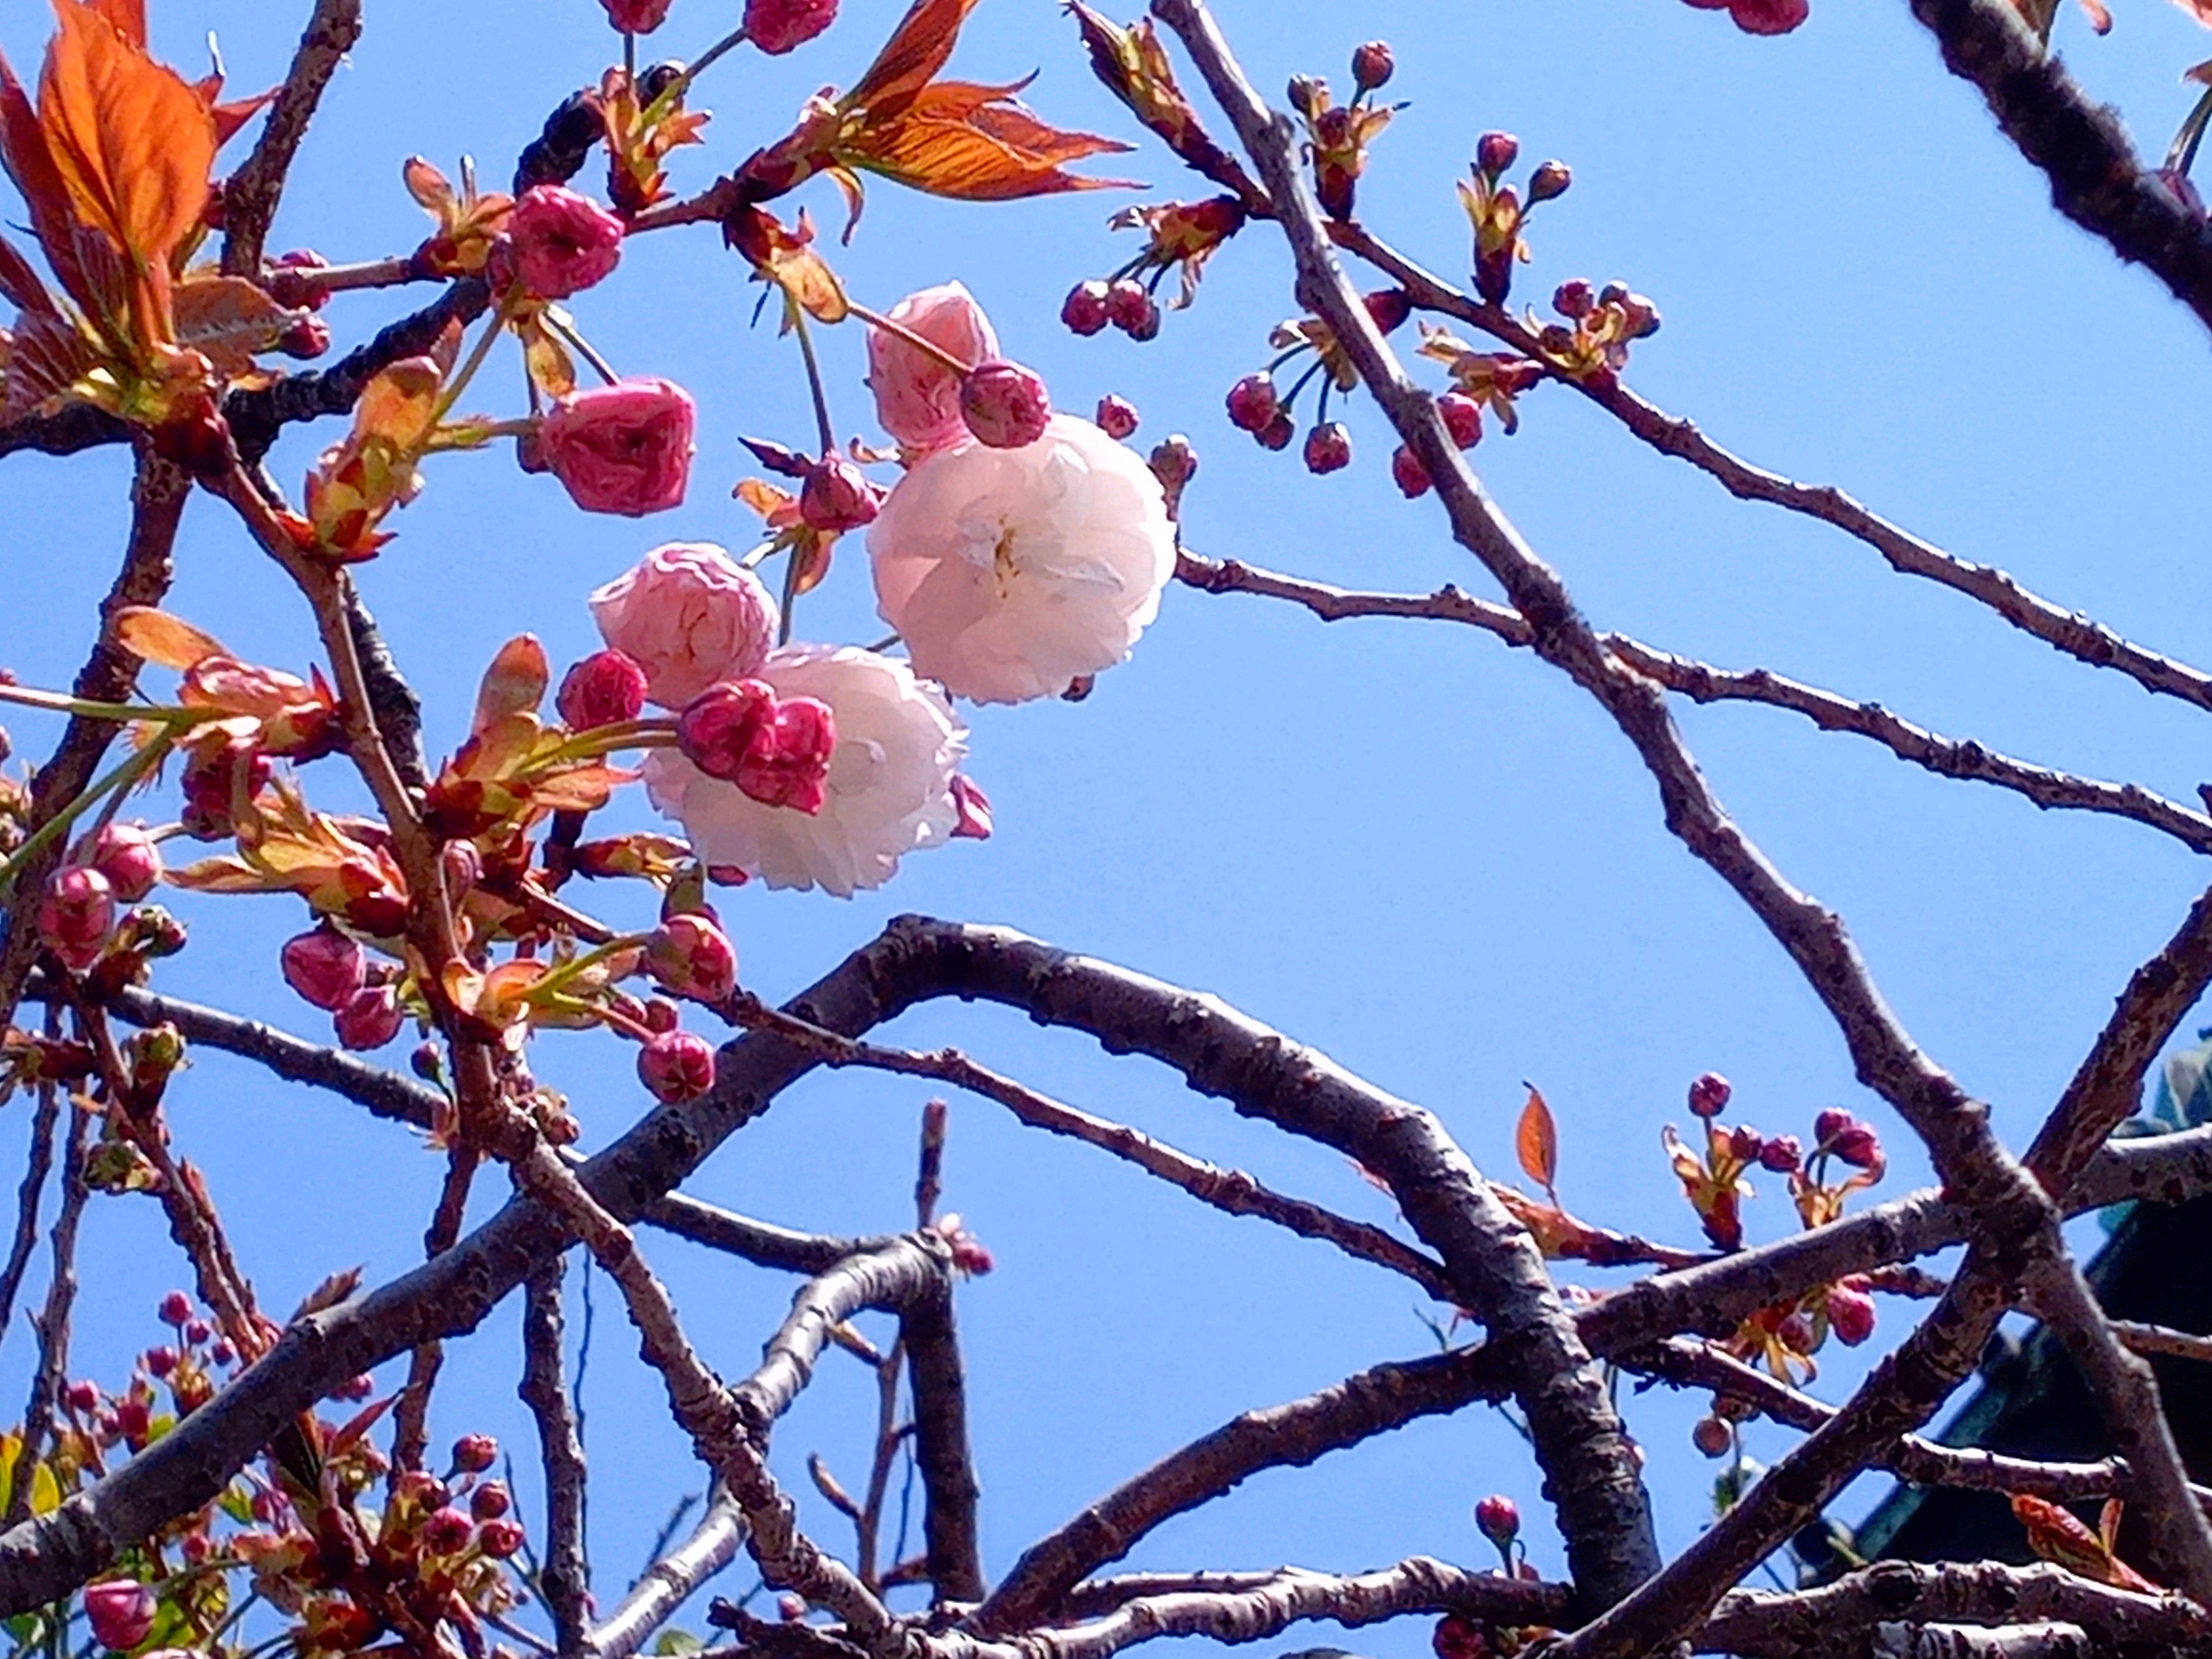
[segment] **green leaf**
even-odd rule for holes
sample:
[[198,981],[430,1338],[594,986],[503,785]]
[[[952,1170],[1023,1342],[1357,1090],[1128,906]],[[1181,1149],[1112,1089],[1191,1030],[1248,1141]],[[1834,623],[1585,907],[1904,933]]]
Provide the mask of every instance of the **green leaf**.
[[705,1651],[707,1644],[700,1637],[679,1628],[667,1628],[659,1634],[650,1652],[657,1656],[690,1656]]

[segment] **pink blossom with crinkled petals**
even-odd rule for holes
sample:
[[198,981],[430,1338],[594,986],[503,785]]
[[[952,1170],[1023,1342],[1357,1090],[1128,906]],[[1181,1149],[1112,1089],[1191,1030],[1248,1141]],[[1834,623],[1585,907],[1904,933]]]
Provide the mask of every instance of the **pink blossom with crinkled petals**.
[[575,503],[586,511],[640,516],[678,506],[684,500],[694,446],[696,405],[684,389],[664,379],[626,379],[613,385],[571,392],[556,400],[537,431],[537,454],[562,483]]
[[836,21],[839,0],[747,0],[743,21],[748,38],[764,53],[780,56],[818,36]]
[[778,627],[778,607],[760,579],[714,544],[678,544],[655,548],[633,569],[594,592],[587,601],[606,644],[632,658],[645,672],[647,698],[664,707],[681,709],[714,684],[756,674],[773,646]]
[[[968,435],[961,409],[961,374],[941,360],[894,334],[872,328],[868,337],[871,386],[880,425],[907,450],[927,453],[962,441]],[[1000,356],[997,339],[988,319],[962,284],[956,281],[912,294],[890,310],[890,319],[939,346],[969,368]]]
[[562,300],[605,279],[619,264],[624,232],[623,221],[584,195],[560,185],[539,184],[521,193],[507,222],[516,277],[525,290],[540,299]]
[[906,641],[915,671],[977,702],[1010,702],[1065,693],[1076,679],[1119,664],[1157,614],[1161,592],[1175,569],[1175,543],[1158,481],[1133,453],[1080,417],[1057,415],[1040,441],[1020,449],[994,449],[973,441],[938,452],[917,464],[893,489],[867,536],[880,613]]
[[644,776],[652,801],[665,814],[681,821],[696,852],[707,865],[762,878],[770,888],[819,888],[842,896],[887,882],[906,853],[945,842],[959,818],[951,782],[967,748],[966,732],[939,688],[919,679],[905,663],[856,647],[799,644],[775,650],[757,673],[782,702],[811,698],[830,710],[836,736],[818,810],[810,813],[755,800],[734,783],[716,780],[673,749],[654,749],[644,763]]

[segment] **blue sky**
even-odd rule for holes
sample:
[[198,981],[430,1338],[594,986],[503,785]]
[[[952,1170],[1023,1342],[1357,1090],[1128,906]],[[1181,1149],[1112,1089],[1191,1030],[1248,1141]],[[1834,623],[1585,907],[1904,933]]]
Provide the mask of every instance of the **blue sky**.
[[[903,910],[1000,922],[1215,993],[1438,1112],[1481,1166],[1508,1174],[1522,1079],[1545,1089],[1559,1118],[1568,1203],[1594,1220],[1693,1243],[1658,1147],[1692,1075],[1720,1070],[1736,1084],[1738,1115],[1801,1135],[1826,1105],[1872,1112],[1895,1155],[1891,1193],[1925,1176],[1778,949],[1661,827],[1653,787],[1595,705],[1542,665],[1466,630],[1390,623],[1324,625],[1271,603],[1176,589],[1129,664],[1083,703],[981,711],[972,771],[990,790],[1000,833],[915,858],[887,890],[852,901],[748,890],[730,897],[746,979],[787,994]],[[1629,379],[1721,441],[1795,477],[1840,483],[1880,513],[2183,658],[2205,659],[2200,326],[2056,216],[1903,4],[1816,0],[1809,25],[1779,41],[1668,0],[1485,0],[1339,10],[1288,0],[1222,0],[1218,11],[1256,82],[1273,92],[1296,70],[1340,83],[1348,51],[1376,33],[1407,100],[1360,191],[1385,237],[1447,274],[1465,272],[1466,224],[1451,198],[1477,133],[1500,126],[1571,164],[1571,192],[1537,215],[1517,298],[1617,276],[1652,297],[1665,328],[1638,347]],[[1172,1446],[1249,1407],[1431,1346],[1413,1292],[1316,1247],[1217,1215],[1085,1151],[956,1101],[946,1190],[1000,1262],[963,1293],[988,1566]],[[1595,623],[1735,666],[1761,663],[2028,757],[2180,798],[2211,775],[2199,714],[2062,658],[1949,592],[1891,575],[1869,550],[1642,450],[1601,412],[1559,392],[1528,398],[1518,436],[1492,432],[1474,459]],[[1723,799],[1792,877],[1846,917],[1913,1034],[2024,1139],[2072,1069],[2129,970],[2164,938],[2204,878],[2183,849],[2132,825],[1948,782],[1772,710],[1680,713]],[[1227,425],[1220,398],[1288,310],[1287,258],[1255,230],[1149,346],[1056,321],[1079,278],[1104,273],[1129,249],[1108,193],[986,208],[873,188],[857,241],[834,256],[876,305],[955,276],[1063,408],[1118,391],[1144,416],[1139,442],[1188,432],[1203,459],[1186,507],[1195,550],[1360,586],[1486,589],[1431,502],[1399,500],[1381,417],[1363,401],[1353,467],[1324,480]],[[462,732],[477,674],[502,640],[529,630],[557,663],[595,645],[582,597],[662,540],[750,541],[751,516],[730,498],[740,432],[803,442],[811,428],[789,343],[750,322],[755,293],[708,229],[643,238],[574,309],[592,341],[625,371],[680,379],[699,396],[702,447],[684,507],[646,523],[582,516],[501,455],[441,458],[397,541],[361,573],[447,749]],[[312,245],[336,261],[405,251],[426,224],[398,185],[415,152],[501,178],[568,90],[596,78],[615,41],[592,0],[381,0],[295,173],[272,248]],[[373,1279],[417,1251],[440,1164],[392,1127],[204,1055],[175,1096],[175,1129],[209,1174],[266,1306],[363,1261]],[[1157,1567],[1295,1562],[1353,1571],[1419,1551],[1479,1563],[1472,1503],[1502,1490],[1540,1516],[1536,1477],[1514,1432],[1493,1413],[1421,1424],[1163,1528],[1131,1559]],[[927,1091],[896,1079],[812,1079],[722,1151],[695,1190],[800,1227],[874,1231],[907,1214],[916,1110]],[[913,1044],[958,1043],[1038,1086],[1376,1221],[1388,1207],[1334,1155],[1234,1119],[1158,1069],[998,1012],[933,1007],[894,1028]],[[121,542],[127,465],[115,452],[0,465],[1,659],[28,683],[63,683]],[[602,1283],[587,1395],[602,1594],[619,1594],[673,1498],[702,1485]],[[714,70],[708,144],[675,168],[684,188],[781,131],[799,100],[865,63],[897,11],[891,0],[848,0],[839,27],[776,62],[740,53]],[[193,503],[173,605],[246,654],[303,667],[313,650],[305,608],[205,499]],[[2071,14],[2059,37],[2083,79],[2160,150],[2206,38],[2174,9],[2133,0],[2095,40]],[[94,1306],[79,1345],[87,1369],[117,1379],[181,1280],[152,1205],[96,1206],[87,1237]],[[296,912],[283,901],[179,901],[197,931],[159,982],[312,1033],[274,973]],[[1061,124],[1127,133],[1047,0],[987,0],[954,67],[982,80],[1042,72],[1028,95]],[[696,1336],[726,1373],[750,1364],[793,1287],[655,1245]],[[283,72],[294,26],[268,0],[154,0],[157,46],[196,70],[203,36],[218,36],[235,89]],[[462,1346],[434,1428],[492,1430],[530,1456],[511,1309]],[[1711,1470],[1687,1443],[1698,1402],[1657,1393],[1632,1401],[1665,1543],[1679,1548],[1701,1524]],[[781,1468],[818,1448],[857,1480],[873,1395],[857,1367],[830,1362],[777,1441]],[[557,1035],[540,1045],[590,1139],[616,1133],[641,1109],[625,1048]],[[857,548],[803,605],[800,636],[866,642],[880,634]],[[869,432],[859,339],[825,343],[841,430]],[[688,54],[724,32],[732,0],[680,0],[653,46]],[[398,296],[339,296],[327,313],[343,349],[390,318]],[[36,61],[42,10],[7,7],[0,40],[20,67]],[[294,434],[275,469],[294,489],[331,428]],[[1114,171],[1199,194],[1153,145]],[[499,413],[520,408],[510,356],[479,382]],[[1753,1238],[1790,1225],[1771,1182],[1749,1210]],[[1425,1650],[1417,1624],[1362,1636],[1379,1655]],[[16,1399],[27,1342],[0,1350],[0,1399]],[[1860,1367],[1840,1356],[1820,1388],[1839,1398]],[[43,750],[42,725],[11,722],[20,749]],[[335,773],[310,778],[319,799],[345,799]]]

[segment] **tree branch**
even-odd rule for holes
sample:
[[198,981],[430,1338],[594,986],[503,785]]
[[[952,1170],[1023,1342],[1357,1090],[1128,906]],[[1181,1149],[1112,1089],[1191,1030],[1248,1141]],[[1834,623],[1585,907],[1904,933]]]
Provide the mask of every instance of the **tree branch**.
[[523,1328],[526,1368],[517,1392],[538,1425],[547,1499],[545,1543],[540,1583],[556,1629],[556,1651],[563,1659],[592,1653],[599,1632],[587,1631],[586,1618],[591,1581],[585,1528],[586,1458],[563,1371],[562,1260],[557,1256],[532,1273],[526,1284]]
[[362,26],[361,0],[317,0],[285,79],[270,110],[261,135],[247,160],[222,184],[224,240],[221,267],[227,275],[256,277],[260,275],[264,246],[295,151],[340,61],[359,40]]

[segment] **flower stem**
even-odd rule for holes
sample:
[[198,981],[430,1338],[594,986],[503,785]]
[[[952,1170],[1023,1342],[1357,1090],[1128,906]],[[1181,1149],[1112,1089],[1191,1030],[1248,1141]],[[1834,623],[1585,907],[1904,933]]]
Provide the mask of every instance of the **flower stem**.
[[488,357],[489,350],[511,319],[520,289],[514,286],[502,296],[499,307],[455,376],[449,382],[436,406],[431,425],[432,431],[445,420],[465,388]]
[[677,101],[681,100],[697,76],[720,58],[740,45],[749,37],[741,25],[712,46],[663,90],[646,110],[641,119],[648,123],[665,115]]
[[173,729],[165,726],[160,734],[148,742],[143,748],[94,781],[23,842],[9,859],[0,864],[0,894],[11,891],[19,872],[51,844],[64,836],[86,809],[111,792],[123,794],[164,761],[175,738]]
[[580,354],[609,386],[616,384],[620,377],[603,356],[587,342],[572,319],[550,307],[544,314],[544,322]]
[[805,312],[794,305],[791,308],[811,395],[822,455],[826,459],[837,447],[820,369],[811,339],[810,323]]
[[902,325],[859,304],[848,301],[848,308],[850,313],[872,326],[902,340],[963,376],[972,372],[975,366],[965,362],[955,354]]

